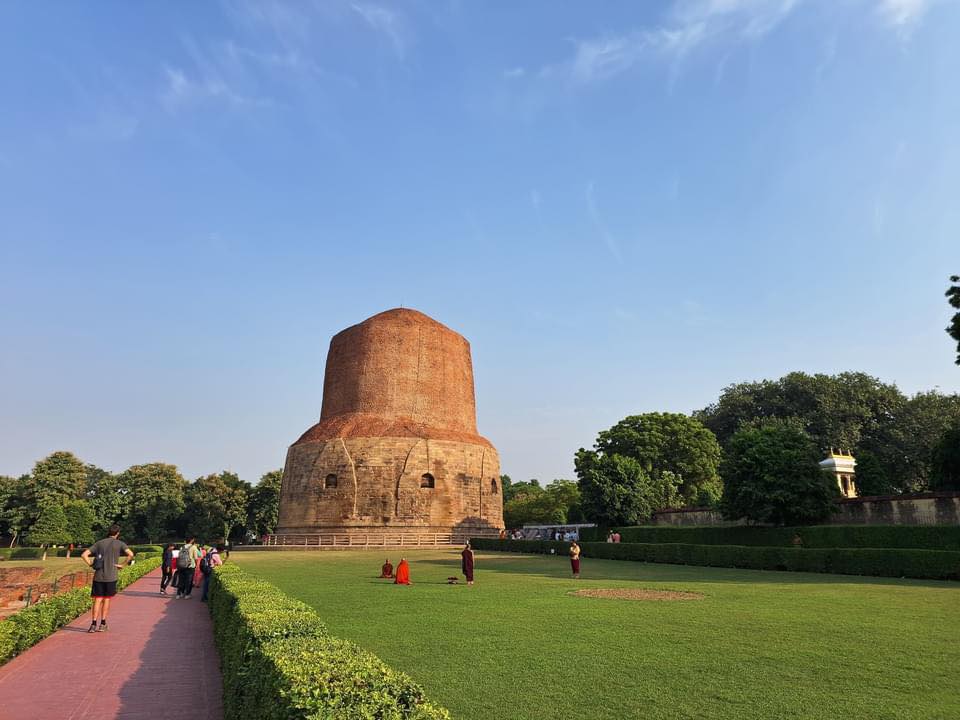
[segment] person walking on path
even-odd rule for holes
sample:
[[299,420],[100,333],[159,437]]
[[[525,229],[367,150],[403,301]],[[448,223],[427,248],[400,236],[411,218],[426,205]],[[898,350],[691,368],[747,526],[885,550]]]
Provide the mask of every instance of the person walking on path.
[[200,563],[200,569],[203,576],[201,602],[207,603],[209,585],[213,570],[216,567],[222,565],[223,561],[221,554],[224,550],[224,544],[219,544],[205,554]]
[[581,551],[580,547],[574,539],[571,543],[569,552],[571,561],[571,566],[574,579],[579,579],[580,575],[580,555]]
[[178,591],[176,597],[178,599],[189,597],[192,591],[193,585],[193,576],[199,554],[199,550],[195,543],[195,538],[190,535],[181,549],[177,558],[178,582]]
[[469,542],[467,542],[465,547],[461,554],[462,558],[462,571],[466,578],[468,585],[472,585],[474,581],[474,554]]
[[128,565],[133,559],[134,553],[119,539],[120,527],[115,524],[109,528],[107,537],[98,541],[82,553],[81,557],[94,571],[91,593],[93,600],[92,622],[87,632],[107,632],[107,620],[111,600],[117,591],[118,569],[122,567],[118,562],[120,555],[125,553]]
[[174,544],[168,543],[163,550],[161,570],[162,574],[160,586],[160,594],[166,594],[166,589],[171,583],[173,577],[174,565]]

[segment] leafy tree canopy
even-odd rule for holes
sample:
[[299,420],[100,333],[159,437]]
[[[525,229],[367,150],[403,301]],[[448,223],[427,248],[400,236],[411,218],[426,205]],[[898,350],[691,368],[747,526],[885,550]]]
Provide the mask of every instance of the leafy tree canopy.
[[676,505],[682,500],[679,491],[681,479],[669,471],[663,471],[656,476],[649,475],[638,460],[632,457],[615,454],[609,455],[580,448],[575,457],[575,466],[579,481],[583,513],[587,520],[606,526],[644,524],[655,510]]
[[48,505],[41,513],[38,519],[29,530],[30,541],[38,545],[66,544],[71,541],[66,514],[62,506],[58,505]]
[[700,421],[683,414],[673,413],[648,413],[625,418],[609,429],[599,433],[595,446],[596,451],[605,455],[618,455],[635,459],[652,479],[667,471],[681,480],[680,492],[686,505],[714,505],[719,501],[722,491],[719,469],[721,450],[716,438]]
[[70,500],[65,503],[63,508],[66,520],[66,529],[69,537],[68,541],[79,545],[86,545],[94,542],[94,534],[93,529],[96,519],[94,512],[87,501],[81,500]]
[[62,504],[69,500],[82,499],[86,488],[86,470],[83,464],[73,453],[65,451],[57,451],[35,464],[32,475],[32,492],[35,510],[37,515],[52,504]]
[[186,482],[175,465],[159,463],[130,466],[118,479],[126,507],[124,522],[130,525],[131,535],[144,538],[149,542],[160,540],[171,520],[179,516],[184,510],[184,494]]
[[738,430],[730,440],[721,470],[725,485],[721,509],[725,517],[732,519],[746,518],[752,522],[782,525],[808,524],[825,521],[829,516],[840,493],[835,480],[819,468],[820,453],[798,420],[774,420],[755,422]]
[[234,530],[244,533],[247,517],[247,483],[241,482],[235,473],[226,471],[219,474],[212,474],[198,479],[187,489],[188,530],[207,542],[212,542],[230,537]]
[[957,342],[957,351],[956,364],[960,366],[960,276],[955,275],[950,277],[951,285],[946,292],[950,306],[958,310],[953,316],[950,325],[946,328],[946,332]]
[[724,389],[718,401],[694,415],[717,435],[722,447],[728,447],[733,434],[742,426],[756,420],[795,418],[810,436],[821,457],[832,447],[852,450],[858,461],[857,484],[861,494],[881,494],[925,489],[929,480],[932,450],[944,431],[960,415],[960,396],[943,394],[933,391],[907,398],[898,388],[863,373],[847,372],[836,375],[810,375],[796,371],[779,379],[735,384]]
[[527,524],[565,524],[581,520],[579,511],[580,493],[577,484],[569,480],[557,479],[544,488],[532,486],[536,491],[516,493],[511,499],[504,504],[504,523],[509,528],[517,528]]
[[118,476],[89,463],[86,467],[87,472],[85,497],[94,515],[94,531],[96,535],[103,536],[108,528],[115,523],[120,523],[123,519],[126,507],[125,498],[126,490],[122,487]]
[[938,444],[934,449],[933,456],[933,472],[931,487],[937,490],[960,490],[960,421],[956,425],[946,431]]
[[252,487],[248,494],[248,527],[259,537],[273,533],[277,525],[280,493],[282,476],[282,470],[274,470],[263,475],[258,484]]

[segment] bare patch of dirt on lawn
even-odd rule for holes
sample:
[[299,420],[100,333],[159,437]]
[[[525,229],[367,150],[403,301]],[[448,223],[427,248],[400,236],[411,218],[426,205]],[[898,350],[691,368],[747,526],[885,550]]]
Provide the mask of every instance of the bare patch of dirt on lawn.
[[704,594],[684,591],[637,589],[583,589],[569,593],[574,596],[583,597],[641,601],[680,601],[704,599]]

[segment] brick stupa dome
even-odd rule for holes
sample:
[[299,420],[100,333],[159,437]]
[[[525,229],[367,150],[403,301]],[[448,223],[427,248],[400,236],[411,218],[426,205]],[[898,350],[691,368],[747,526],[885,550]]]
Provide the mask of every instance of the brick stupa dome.
[[469,343],[464,337],[419,311],[393,308],[346,329],[332,337],[327,358],[320,421],[304,433],[289,449],[282,479],[278,535],[297,533],[361,533],[398,528],[438,533],[488,534],[502,528],[502,503],[499,485],[499,460],[494,446],[477,432],[472,362]]
[[464,337],[419,311],[399,308],[382,312],[335,335],[331,341],[327,359],[320,421],[302,435],[296,444],[338,438],[365,437],[416,437],[469,442],[493,447],[491,443],[477,433],[472,363],[469,343]]

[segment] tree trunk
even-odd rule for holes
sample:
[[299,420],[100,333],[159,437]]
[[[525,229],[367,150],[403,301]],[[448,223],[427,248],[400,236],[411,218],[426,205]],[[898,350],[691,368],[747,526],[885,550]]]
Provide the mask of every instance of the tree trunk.
[[46,545],[42,545],[43,552],[42,561],[45,561],[47,558],[47,547]]
[[12,548],[14,547],[18,535],[18,531],[14,529],[11,539],[10,546],[8,547]]

